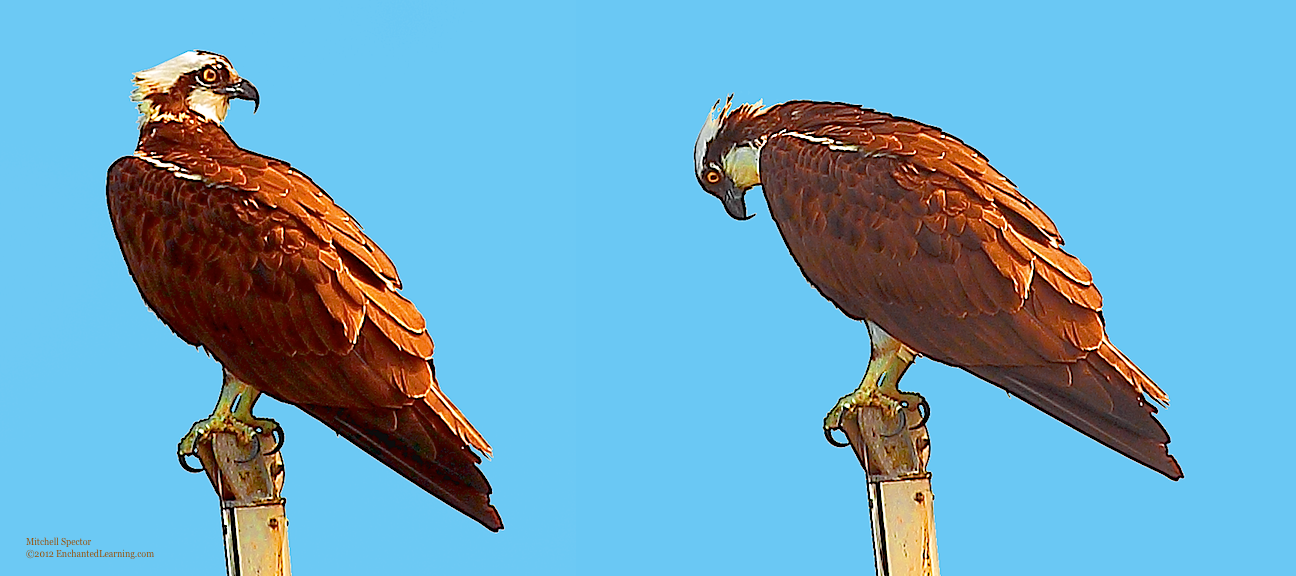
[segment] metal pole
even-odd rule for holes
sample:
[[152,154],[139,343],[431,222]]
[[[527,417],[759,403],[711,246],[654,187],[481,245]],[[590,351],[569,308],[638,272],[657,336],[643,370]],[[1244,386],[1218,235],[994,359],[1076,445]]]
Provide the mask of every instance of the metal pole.
[[877,405],[858,405],[844,415],[842,428],[867,475],[868,491],[875,557],[875,565],[878,576],[940,576],[934,522],[933,499],[930,480],[932,476],[926,470],[930,449],[930,441],[925,425],[911,430],[893,409]]
[[221,514],[226,555],[227,575],[232,576],[291,576],[284,498],[280,496],[284,478],[284,466],[280,453],[267,456],[261,453],[264,447],[275,446],[276,439],[269,433],[260,435],[257,442],[242,445],[234,434],[216,431],[199,441],[198,456],[221,502]]

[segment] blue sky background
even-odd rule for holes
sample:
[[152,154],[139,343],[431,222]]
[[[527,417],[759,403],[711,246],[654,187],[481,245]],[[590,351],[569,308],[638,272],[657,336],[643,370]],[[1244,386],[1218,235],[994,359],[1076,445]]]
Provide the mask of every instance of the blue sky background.
[[[223,574],[218,505],[205,478],[181,472],[173,456],[177,439],[215,404],[219,366],[175,337],[143,306],[116,247],[104,203],[104,171],[137,140],[130,75],[195,47],[225,54],[262,93],[262,112],[237,102],[225,125],[241,146],[293,162],[358,218],[398,265],[410,297],[429,319],[442,386],[497,449],[485,466],[507,529],[493,535],[390,471],[293,407],[263,399],[257,412],[284,424],[292,562],[299,573],[789,574],[872,568],[864,475],[850,453],[822,441],[822,415],[862,376],[868,357],[867,332],[816,294],[788,256],[759,193],[750,195],[753,221],[735,222],[694,182],[691,146],[712,102],[733,91],[738,102],[816,99],[857,103],[939,126],[978,148],[1051,216],[1103,289],[1111,338],[1169,392],[1174,403],[1160,414],[1187,478],[1173,484],[959,370],[920,361],[904,382],[931,400],[934,483],[941,562],[948,574],[1240,574],[1280,572],[1292,532],[1292,302],[1292,10],[1277,4],[1088,2],[1071,7],[856,3],[830,9],[792,3],[434,6],[276,7],[233,3],[8,6],[0,33],[5,269],[0,295],[8,310],[0,375],[6,394],[0,572],[19,574]],[[96,549],[154,551],[152,560],[27,560],[26,537],[92,538]]]

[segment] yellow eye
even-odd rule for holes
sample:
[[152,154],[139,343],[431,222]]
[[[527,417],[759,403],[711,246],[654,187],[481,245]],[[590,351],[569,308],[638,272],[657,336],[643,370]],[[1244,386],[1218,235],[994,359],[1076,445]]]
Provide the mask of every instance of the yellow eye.
[[716,184],[721,181],[722,177],[719,171],[713,168],[706,170],[703,176],[705,182],[709,184]]
[[209,67],[202,70],[201,75],[201,79],[203,83],[210,84],[216,82],[218,78],[218,73],[213,67]]

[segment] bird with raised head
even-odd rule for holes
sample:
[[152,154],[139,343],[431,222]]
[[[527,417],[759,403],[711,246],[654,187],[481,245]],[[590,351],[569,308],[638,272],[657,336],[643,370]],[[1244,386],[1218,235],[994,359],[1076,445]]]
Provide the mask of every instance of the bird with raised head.
[[224,384],[213,415],[196,423],[178,446],[182,465],[204,435],[217,431],[233,432],[244,438],[282,429],[272,420],[253,417],[252,408],[260,393],[297,406],[414,483],[491,530],[502,529],[500,516],[490,501],[491,487],[477,465],[482,461],[473,448],[488,456],[492,448],[439,387],[432,362],[433,345],[422,314],[400,294],[401,282],[392,261],[318,185],[288,163],[240,148],[221,125],[233,99],[251,100],[259,108],[260,94],[252,83],[240,77],[225,56],[193,50],[135,75],[133,98],[140,110],[140,135],[135,153],[117,160],[107,172],[107,201],[113,227],[128,269],[144,301],[179,338],[208,352],[224,369]]

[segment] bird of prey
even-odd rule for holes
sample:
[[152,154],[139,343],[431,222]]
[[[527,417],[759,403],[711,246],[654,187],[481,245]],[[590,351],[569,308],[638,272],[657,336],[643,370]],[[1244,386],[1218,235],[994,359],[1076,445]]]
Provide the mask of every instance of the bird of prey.
[[1062,248],[1063,241],[1053,222],[973,148],[932,126],[848,104],[796,100],[765,108],[758,103],[731,108],[731,96],[717,117],[715,104],[695,143],[695,175],[705,191],[721,200],[731,218],[746,220],[745,192],[759,184],[783,239],[806,279],[847,316],[867,323],[872,355],[859,389],[841,399],[824,421],[829,442],[846,409],[876,398],[891,399],[889,405],[925,418],[922,396],[899,391],[898,380],[919,355],[963,369],[998,386],[1105,445],[1175,480],[1183,473],[1167,448],[1169,438],[1147,397],[1165,405],[1168,396],[1107,338],[1101,300],[1088,269]]
[[500,516],[489,500],[491,489],[472,447],[489,456],[492,448],[439,388],[432,363],[433,344],[419,310],[398,292],[402,284],[390,259],[318,185],[288,163],[240,148],[221,125],[232,99],[251,100],[259,108],[259,93],[252,83],[240,77],[225,56],[195,50],[135,74],[133,98],[140,111],[140,135],[135,154],[118,159],[107,172],[107,205],[123,257],[145,303],[186,343],[203,348],[224,367],[224,385],[212,416],[195,424],[178,446],[182,464],[203,434],[229,430],[248,440],[258,432],[281,431],[273,420],[254,418],[251,407],[261,393],[297,406],[414,483],[493,531],[503,528]]

